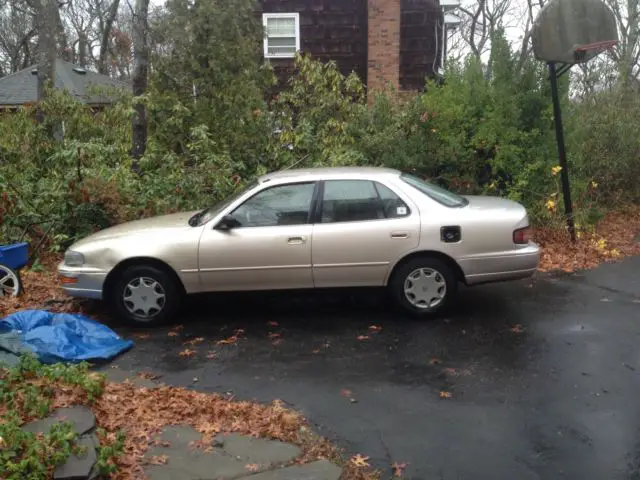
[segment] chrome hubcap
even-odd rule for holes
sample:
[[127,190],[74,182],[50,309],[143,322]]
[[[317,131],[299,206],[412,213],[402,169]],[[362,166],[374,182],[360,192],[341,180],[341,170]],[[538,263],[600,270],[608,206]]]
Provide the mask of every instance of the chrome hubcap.
[[410,273],[407,277],[404,283],[404,290],[405,296],[410,303],[416,307],[423,309],[428,309],[437,307],[444,299],[446,295],[446,283],[445,279],[441,273],[431,268],[419,268]]
[[161,284],[152,278],[144,277],[140,277],[132,280],[128,283],[124,290],[123,296],[124,304],[129,312],[140,317],[150,318],[158,314],[164,308],[165,302],[165,293]]
[[17,274],[7,267],[0,265],[0,297],[7,296],[17,296],[19,293],[19,280]]

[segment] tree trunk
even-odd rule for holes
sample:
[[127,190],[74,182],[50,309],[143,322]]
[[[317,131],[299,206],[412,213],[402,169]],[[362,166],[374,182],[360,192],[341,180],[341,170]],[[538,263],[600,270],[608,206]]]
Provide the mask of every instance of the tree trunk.
[[87,40],[87,36],[85,32],[78,32],[78,63],[82,68],[86,67],[87,59],[87,46],[88,42]]
[[[100,48],[98,60],[98,72],[106,75],[108,72],[107,57],[109,50],[109,43],[114,22],[117,16],[120,2],[120,0],[113,0],[108,12],[101,35],[102,36],[100,44]],[[148,10],[148,1],[146,9]],[[146,21],[146,14],[145,16],[145,23]],[[136,9],[138,4],[136,3]]]
[[57,22],[57,9],[56,0],[38,0],[37,5],[38,43],[38,51],[37,55],[38,63],[37,88],[37,100],[38,104],[37,115],[38,122],[42,123],[44,120],[44,115],[40,105],[46,98],[46,86],[55,87],[56,42]]
[[145,94],[147,86],[148,76],[149,51],[148,40],[148,16],[149,0],[136,0],[133,21],[133,45],[134,55],[133,78],[133,85],[134,105],[135,113],[132,120],[132,144],[131,155],[134,159],[133,169],[138,171],[138,160],[143,156],[146,149],[147,137],[147,125],[146,110],[144,104],[135,101],[135,98]]

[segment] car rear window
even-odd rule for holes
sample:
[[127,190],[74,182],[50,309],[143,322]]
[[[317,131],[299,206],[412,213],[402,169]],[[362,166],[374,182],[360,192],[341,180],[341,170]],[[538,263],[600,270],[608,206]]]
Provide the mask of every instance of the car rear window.
[[403,173],[399,176],[403,181],[427,196],[432,199],[445,206],[452,208],[458,208],[468,204],[468,200],[465,198],[410,174]]

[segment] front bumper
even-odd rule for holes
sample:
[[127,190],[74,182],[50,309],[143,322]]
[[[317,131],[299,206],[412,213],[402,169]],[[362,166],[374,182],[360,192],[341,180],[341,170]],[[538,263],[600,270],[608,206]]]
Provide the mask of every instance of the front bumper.
[[61,263],[58,268],[58,273],[60,280],[61,286],[65,293],[70,296],[80,298],[98,299],[99,300],[103,298],[103,287],[107,276],[107,272],[97,270],[69,267]]

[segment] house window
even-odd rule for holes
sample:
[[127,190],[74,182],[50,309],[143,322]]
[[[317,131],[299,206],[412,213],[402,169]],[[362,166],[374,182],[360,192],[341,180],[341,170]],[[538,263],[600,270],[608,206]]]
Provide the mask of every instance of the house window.
[[265,13],[263,16],[263,23],[265,32],[264,43],[264,54],[265,58],[293,58],[300,49],[300,38],[299,13]]

